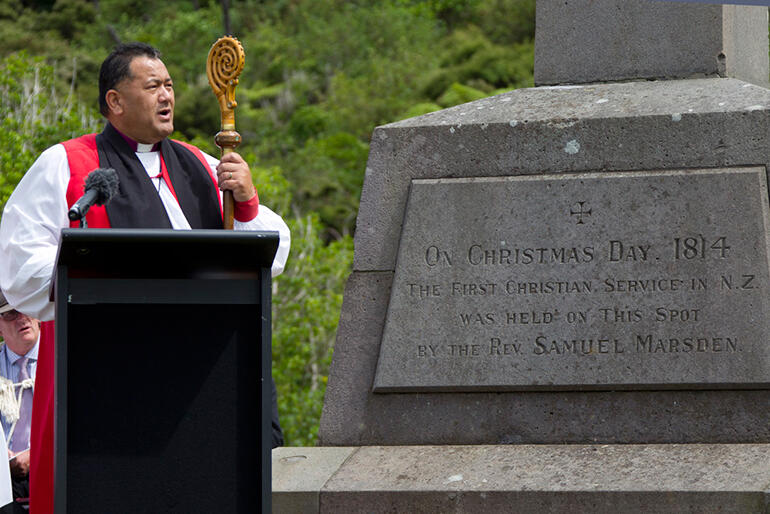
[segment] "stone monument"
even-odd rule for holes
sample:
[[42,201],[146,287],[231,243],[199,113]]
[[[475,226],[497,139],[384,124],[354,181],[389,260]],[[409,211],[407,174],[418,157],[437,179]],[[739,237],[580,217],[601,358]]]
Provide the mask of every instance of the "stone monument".
[[[277,510],[304,507],[321,511],[598,512],[766,512],[770,505],[770,213],[766,172],[770,157],[770,106],[767,8],[632,0],[537,0],[535,86],[376,128],[373,136],[355,236],[354,269],[347,286],[320,428],[320,446],[335,448],[285,449],[274,452],[274,500]],[[295,486],[305,473],[316,473],[310,490]]]

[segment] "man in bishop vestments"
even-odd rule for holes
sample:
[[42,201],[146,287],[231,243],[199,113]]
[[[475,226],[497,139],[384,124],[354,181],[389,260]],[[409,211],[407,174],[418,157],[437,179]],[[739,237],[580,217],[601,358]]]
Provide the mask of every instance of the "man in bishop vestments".
[[35,514],[53,513],[53,473],[54,305],[49,300],[49,290],[61,229],[71,226],[67,214],[69,207],[82,195],[85,177],[97,167],[116,169],[119,179],[119,190],[107,205],[91,207],[87,215],[88,226],[96,228],[158,228],[191,229],[222,228],[222,190],[231,190],[235,201],[234,230],[273,230],[279,232],[280,242],[272,268],[273,277],[282,272],[289,252],[290,237],[288,228],[281,217],[259,202],[248,164],[236,153],[227,153],[220,161],[191,145],[167,139],[173,130],[174,104],[173,82],[157,50],[141,42],[119,45],[102,63],[99,78],[99,106],[107,121],[103,132],[84,136],[55,145],[42,153],[25,175],[6,204],[0,225],[0,289],[17,311],[45,322],[42,326],[32,420],[30,467],[31,511]]

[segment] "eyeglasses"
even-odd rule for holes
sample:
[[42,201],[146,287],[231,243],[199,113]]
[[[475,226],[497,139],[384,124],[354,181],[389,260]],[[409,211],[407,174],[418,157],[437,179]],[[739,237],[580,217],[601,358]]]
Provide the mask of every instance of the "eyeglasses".
[[22,314],[16,310],[11,310],[0,314],[0,317],[3,321],[10,322],[14,321],[19,318]]

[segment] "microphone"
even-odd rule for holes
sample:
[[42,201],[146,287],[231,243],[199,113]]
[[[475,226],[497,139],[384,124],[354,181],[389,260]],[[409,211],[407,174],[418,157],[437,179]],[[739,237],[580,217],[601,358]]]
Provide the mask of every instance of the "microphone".
[[97,168],[88,175],[85,182],[85,192],[83,196],[74,203],[67,213],[70,220],[75,221],[84,218],[87,212],[93,204],[102,205],[108,203],[118,190],[119,179],[116,171],[111,168]]

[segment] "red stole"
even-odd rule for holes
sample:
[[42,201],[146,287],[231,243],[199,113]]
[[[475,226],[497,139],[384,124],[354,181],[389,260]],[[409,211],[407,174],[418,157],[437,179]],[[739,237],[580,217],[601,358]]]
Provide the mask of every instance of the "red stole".
[[[62,143],[66,151],[71,175],[66,195],[68,206],[72,205],[83,195],[85,181],[89,173],[99,166],[99,160],[96,142],[96,134],[90,134]],[[112,228],[104,205],[94,205],[89,210],[86,216],[88,226],[94,228]],[[200,161],[211,177],[211,170],[202,152],[196,147],[180,141],[175,141],[193,153]],[[167,170],[165,161],[161,156],[161,176],[176,200],[177,196]],[[69,223],[72,228],[78,228],[79,222],[74,222]],[[213,186],[218,187],[216,180],[212,178]]]
[[[30,512],[34,514],[53,514],[54,470],[54,364],[55,334],[54,321],[42,323],[34,396],[30,444]],[[99,166],[99,158],[95,139],[96,134],[90,134],[62,143],[66,151],[71,175],[66,195],[68,207],[83,195],[86,176]],[[94,205],[89,210],[86,216],[87,225],[92,228],[111,228],[105,207]],[[203,154],[194,146],[179,142],[191,151],[201,162],[211,176],[211,170]],[[161,157],[161,173],[164,180],[176,198],[176,194],[169,178],[165,163]],[[79,227],[79,222],[71,222],[71,227]],[[217,182],[212,178],[215,187]]]

